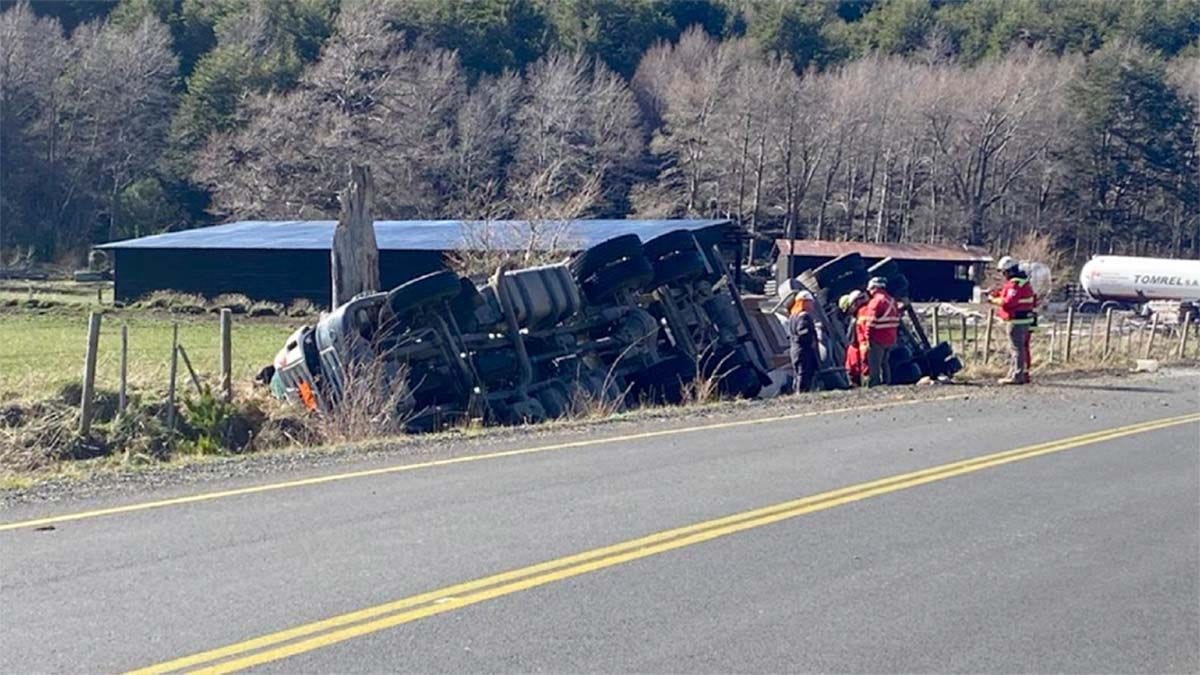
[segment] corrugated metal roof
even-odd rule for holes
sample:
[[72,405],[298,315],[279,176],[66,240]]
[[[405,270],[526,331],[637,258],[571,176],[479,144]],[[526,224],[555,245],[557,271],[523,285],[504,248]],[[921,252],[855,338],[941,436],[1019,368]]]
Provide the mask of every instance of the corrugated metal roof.
[[[105,244],[97,247],[104,249],[229,249],[318,250],[330,248],[336,221],[242,221],[209,227],[161,234]],[[428,220],[424,221],[375,221],[377,245],[382,250],[421,250],[434,251],[467,250],[478,247],[485,237],[491,249],[524,249],[535,226],[528,221],[483,221]],[[574,220],[560,226],[555,223],[541,223],[545,248],[550,248],[551,233],[559,233],[557,248],[585,248],[605,240],[628,233],[636,234],[644,241],[676,229],[698,230],[710,227],[731,224],[729,220],[615,220]]]
[[833,258],[850,253],[856,252],[865,258],[877,259],[892,258],[898,260],[920,260],[964,263],[987,262],[993,259],[983,248],[966,246],[955,247],[926,244],[907,244],[893,243],[881,244],[868,242],[809,240],[776,240],[776,246],[780,253],[784,255],[820,257]]

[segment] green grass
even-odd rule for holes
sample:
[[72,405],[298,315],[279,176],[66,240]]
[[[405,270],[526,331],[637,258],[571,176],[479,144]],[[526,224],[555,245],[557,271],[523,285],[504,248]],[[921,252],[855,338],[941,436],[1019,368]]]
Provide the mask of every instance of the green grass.
[[0,306],[7,301],[23,302],[31,298],[43,302],[48,302],[71,307],[97,307],[97,291],[100,290],[104,303],[112,303],[112,282],[79,283],[62,280],[47,280],[29,281],[0,279]]
[[[165,390],[167,384],[173,321],[179,320],[179,339],[197,371],[210,383],[214,383],[219,361],[219,333],[217,315],[177,318],[168,314],[123,312],[106,314],[102,323],[97,369],[97,388],[115,390],[119,385],[120,328],[123,322],[129,326],[129,386],[135,390]],[[77,382],[81,379],[86,344],[87,318],[85,313],[42,313],[11,311],[0,313],[0,399],[32,399],[49,395],[65,382]],[[251,320],[235,316],[233,328],[233,377],[237,385],[246,385],[263,366],[268,365],[291,331],[292,322]],[[179,386],[184,386],[189,379],[181,360],[179,367]]]

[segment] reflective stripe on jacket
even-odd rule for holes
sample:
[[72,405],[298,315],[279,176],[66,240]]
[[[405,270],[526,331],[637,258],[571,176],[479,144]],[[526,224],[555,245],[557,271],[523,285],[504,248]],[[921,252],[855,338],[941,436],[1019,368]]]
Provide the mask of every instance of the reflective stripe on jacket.
[[997,296],[991,300],[998,305],[997,316],[1002,320],[1015,325],[1031,325],[1034,321],[1034,310],[1037,304],[1037,297],[1028,279],[1024,277],[1014,277],[1007,280]]
[[898,304],[889,294],[881,290],[876,290],[860,316],[860,320],[865,319],[866,325],[866,330],[870,343],[888,347],[894,345],[897,340],[897,334],[900,323],[900,316]]

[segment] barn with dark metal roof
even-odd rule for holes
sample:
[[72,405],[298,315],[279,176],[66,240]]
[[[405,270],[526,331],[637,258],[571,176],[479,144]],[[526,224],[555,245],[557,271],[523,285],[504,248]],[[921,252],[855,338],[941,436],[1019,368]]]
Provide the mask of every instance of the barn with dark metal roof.
[[[115,279],[114,299],[129,303],[158,289],[194,293],[210,298],[225,293],[242,293],[254,299],[287,302],[303,298],[328,307],[330,296],[330,250],[336,221],[243,221],[210,227],[160,234],[97,246],[111,257]],[[633,233],[644,241],[673,230],[686,229],[710,235],[713,240],[736,241],[740,231],[728,220],[576,220],[559,223],[538,223],[527,221],[375,221],[382,285],[385,289],[446,266],[448,254],[486,248],[490,250],[523,250],[532,240],[534,248],[580,250],[616,236]]]

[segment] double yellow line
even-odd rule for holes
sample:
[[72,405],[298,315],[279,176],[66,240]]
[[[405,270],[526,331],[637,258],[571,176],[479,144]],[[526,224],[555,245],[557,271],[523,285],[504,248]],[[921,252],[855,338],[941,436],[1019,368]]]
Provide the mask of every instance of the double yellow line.
[[165,673],[188,669],[206,673],[226,673],[268,663],[424,618],[565,579],[833,507],[1043,455],[1128,436],[1200,421],[1200,414],[1188,414],[1086,434],[946,464],[847,487],[654,534],[447,587],[341,615],[133,671],[140,674]]

